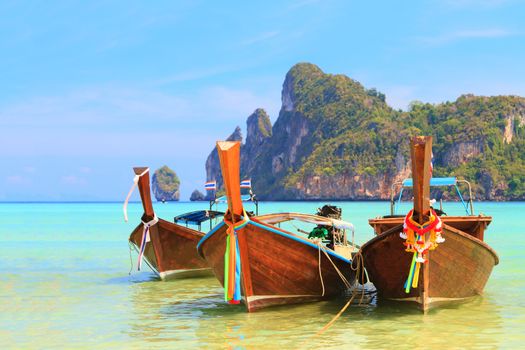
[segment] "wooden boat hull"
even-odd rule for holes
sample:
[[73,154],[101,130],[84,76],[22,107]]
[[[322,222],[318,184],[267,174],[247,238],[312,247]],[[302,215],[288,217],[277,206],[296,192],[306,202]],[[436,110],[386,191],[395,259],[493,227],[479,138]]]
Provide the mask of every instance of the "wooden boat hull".
[[[150,228],[150,242],[147,243],[144,254],[144,258],[153,271],[163,280],[167,280],[203,276],[211,276],[212,272],[210,267],[206,263],[197,253],[196,247],[198,242],[204,235],[203,233],[183,226],[159,219],[158,223]],[[143,232],[143,225],[141,222],[130,235],[129,240],[138,252]]]
[[[241,278],[242,300],[249,312],[276,305],[293,304],[321,300],[337,296],[345,292],[346,287],[333,265],[323,252],[319,250],[318,246],[306,239],[289,233],[276,227],[259,222],[253,218],[246,226],[238,231],[239,250],[241,262]],[[201,255],[209,264],[220,283],[224,284],[224,257],[226,246],[226,224],[220,224],[213,230],[199,243],[198,250]],[[330,257],[333,262],[349,282],[353,281],[355,275],[351,267],[351,262],[329,250]]]
[[[391,300],[403,301],[417,304],[420,309],[427,310],[440,304],[467,299],[477,295],[481,294],[494,266],[498,264],[498,256],[492,248],[482,241],[445,223],[454,221],[452,217],[444,220],[442,236],[446,239],[434,250],[429,252],[428,261],[421,266],[418,288],[412,288],[409,293],[405,293],[404,284],[407,278],[412,258],[412,253],[406,252],[403,244],[404,240],[399,237],[403,225],[393,226],[365,244],[361,248],[364,259],[364,263],[370,279],[377,289],[379,297]],[[380,219],[373,219],[375,225],[381,225]],[[387,228],[389,219],[384,219]]]

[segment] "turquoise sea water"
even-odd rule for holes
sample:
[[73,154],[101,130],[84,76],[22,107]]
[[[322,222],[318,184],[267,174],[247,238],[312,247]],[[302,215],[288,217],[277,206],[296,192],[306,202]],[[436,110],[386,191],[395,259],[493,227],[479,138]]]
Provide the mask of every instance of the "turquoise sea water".
[[[142,206],[138,203],[130,203],[130,223],[123,223],[121,203],[0,203],[0,348],[226,348],[364,348],[522,348],[525,339],[525,229],[523,224],[525,203],[509,203],[477,203],[476,209],[494,218],[486,234],[486,241],[499,253],[500,263],[494,270],[483,296],[465,304],[436,310],[426,315],[412,309],[396,305],[351,306],[329,330],[319,336],[313,336],[345,305],[345,300],[332,301],[269,309],[251,314],[246,313],[242,306],[231,306],[223,303],[222,290],[214,278],[201,278],[161,283],[148,271],[129,273],[130,261],[127,237],[139,221]],[[372,238],[372,230],[367,224],[368,218],[388,213],[389,205],[384,202],[338,202],[343,209],[344,219],[355,223],[357,244]],[[322,203],[308,202],[269,202],[260,204],[260,213],[295,211],[313,213]],[[157,203],[155,209],[159,216],[168,219],[183,212],[206,208],[206,203]],[[446,211],[450,214],[461,214],[460,204],[455,203]]]

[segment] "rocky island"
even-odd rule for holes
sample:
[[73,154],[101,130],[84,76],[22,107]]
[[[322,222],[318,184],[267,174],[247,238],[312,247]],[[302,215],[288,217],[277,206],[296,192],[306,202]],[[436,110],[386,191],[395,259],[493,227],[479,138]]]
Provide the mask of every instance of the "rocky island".
[[[408,137],[418,134],[432,135],[434,139],[434,176],[455,176],[471,181],[476,200],[525,200],[525,98],[514,96],[487,96],[462,95],[456,101],[437,104],[413,102],[408,111],[395,110],[386,103],[385,95],[375,89],[368,89],[358,82],[344,75],[325,74],[319,67],[309,63],[301,63],[292,67],[285,77],[282,92],[282,105],[278,117],[272,127],[268,114],[262,109],[258,109],[247,119],[247,135],[241,151],[241,176],[251,177],[253,187],[261,200],[324,200],[329,199],[352,200],[367,200],[388,199],[392,183],[410,176]],[[206,180],[216,180],[221,188],[222,182],[216,151],[212,151],[206,162]],[[241,130],[238,126],[228,140],[243,140]]]
[[171,169],[165,165],[155,171],[152,178],[152,190],[155,197],[157,201],[178,201],[180,196],[179,188],[180,186],[180,181],[176,173]]
[[203,193],[196,189],[191,193],[190,200],[191,201],[203,201],[207,198],[206,197]]

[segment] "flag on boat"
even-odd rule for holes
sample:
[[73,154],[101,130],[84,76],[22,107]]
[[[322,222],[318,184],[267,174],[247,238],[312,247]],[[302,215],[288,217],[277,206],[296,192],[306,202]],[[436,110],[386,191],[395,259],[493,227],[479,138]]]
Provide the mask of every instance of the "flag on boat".
[[240,184],[240,188],[251,188],[251,179],[245,179],[247,180],[242,180]]
[[216,185],[216,181],[208,181],[210,182],[206,182],[204,188],[205,186],[205,190],[209,191],[210,190],[216,190],[217,186]]

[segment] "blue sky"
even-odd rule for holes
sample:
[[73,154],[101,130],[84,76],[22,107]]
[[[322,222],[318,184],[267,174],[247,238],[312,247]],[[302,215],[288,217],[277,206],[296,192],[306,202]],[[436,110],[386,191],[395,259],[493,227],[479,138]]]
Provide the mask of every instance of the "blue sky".
[[521,1],[490,0],[388,1],[383,2],[294,0],[269,2],[167,1],[6,1],[0,3],[0,139],[0,201],[35,200],[123,200],[131,183],[133,165],[147,165],[153,168],[166,164],[176,170],[182,181],[182,199],[187,199],[194,188],[202,189],[205,176],[204,163],[216,140],[226,138],[238,124],[244,128],[247,116],[258,107],[265,108],[274,122],[278,115],[282,82],[287,71],[294,63],[306,61],[315,63],[328,73],[343,73],[386,94],[388,103],[404,110],[412,100],[435,102],[453,100],[463,93],[486,95],[512,94],[525,96],[525,4]]

